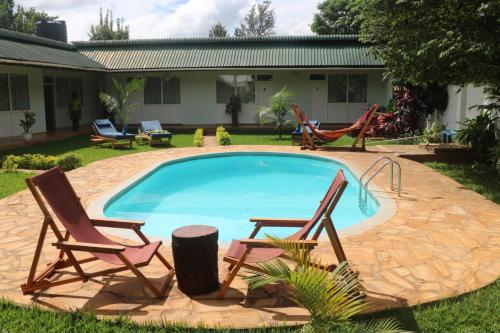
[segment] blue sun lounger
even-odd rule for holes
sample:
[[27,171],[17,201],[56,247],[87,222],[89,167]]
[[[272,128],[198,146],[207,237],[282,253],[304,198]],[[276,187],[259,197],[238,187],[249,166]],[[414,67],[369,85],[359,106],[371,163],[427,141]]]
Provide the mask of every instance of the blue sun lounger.
[[[292,141],[292,145],[294,145],[296,141],[297,143],[302,137],[302,131],[303,133],[302,126],[299,125],[298,123],[295,129],[291,134]],[[316,127],[316,129],[319,129],[320,123],[318,120],[310,120],[310,123]],[[305,127],[310,135],[312,132],[311,130],[305,122],[304,123]]]
[[[125,133],[117,131],[113,124],[107,119],[97,119],[92,122],[92,127],[96,135],[91,135],[91,141],[97,144],[102,143],[110,143],[113,150],[117,146],[128,146],[132,149],[132,143],[135,138],[135,134]],[[123,142],[119,142],[120,139]]]
[[[141,124],[141,129],[140,127],[141,132],[139,136],[142,140],[147,140],[150,145],[165,144],[169,144],[172,137],[172,133],[168,131],[163,129],[159,121],[157,120],[152,120],[148,121],[142,121]],[[161,139],[166,139],[169,141],[164,141]]]

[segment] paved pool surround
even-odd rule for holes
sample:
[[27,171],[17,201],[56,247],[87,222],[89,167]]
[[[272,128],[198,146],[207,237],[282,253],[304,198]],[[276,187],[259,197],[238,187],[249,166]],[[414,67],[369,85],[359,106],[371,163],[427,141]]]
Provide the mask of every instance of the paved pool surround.
[[[340,232],[341,240],[348,258],[359,272],[371,306],[369,311],[415,305],[469,292],[495,281],[500,275],[500,206],[469,190],[452,180],[421,164],[393,156],[400,162],[403,170],[402,197],[389,191],[387,173],[382,173],[375,178],[371,191],[380,203],[380,212],[369,220]],[[56,287],[30,295],[22,295],[19,286],[26,281],[43,217],[30,192],[25,190],[0,200],[0,275],[3,282],[0,286],[0,296],[21,304],[36,304],[50,309],[91,311],[102,317],[130,316],[134,321],[181,321],[188,325],[204,324],[246,327],[300,323],[308,320],[307,311],[287,302],[280,287],[269,287],[250,292],[242,279],[236,278],[224,301],[215,300],[215,292],[190,298],[179,291],[174,280],[165,299],[156,300],[130,272],[94,279],[86,283],[77,283]],[[126,182],[138,178],[165,161],[201,154],[224,152],[269,152],[302,153],[332,158],[346,164],[357,177],[378,157],[389,154],[372,150],[365,153],[340,151],[302,151],[297,147],[265,146],[228,146],[219,147],[163,149],[98,161],[68,173],[69,178],[86,207],[91,206],[90,216],[99,215],[98,204],[126,185]],[[165,273],[160,263],[153,259],[151,265],[141,270],[160,285]],[[50,244],[56,238],[49,232],[40,267],[59,254]],[[325,263],[334,262],[334,255],[328,242],[321,242],[317,252]],[[226,273],[226,265],[221,261],[225,251],[222,244],[219,254],[220,281]],[[99,262],[85,265],[90,272],[105,265]],[[168,245],[160,249],[171,262],[171,251]],[[124,239],[127,235],[112,235],[130,244],[135,241]],[[68,268],[68,274],[76,273]]]

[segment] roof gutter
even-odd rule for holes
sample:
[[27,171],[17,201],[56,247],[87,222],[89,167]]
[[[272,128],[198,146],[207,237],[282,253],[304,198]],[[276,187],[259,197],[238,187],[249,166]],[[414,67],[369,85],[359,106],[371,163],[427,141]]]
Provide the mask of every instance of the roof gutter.
[[71,65],[57,64],[38,62],[7,59],[0,59],[0,64],[15,65],[19,65],[35,67],[57,68],[62,69],[66,69],[82,71],[99,72],[106,72],[106,69],[92,68],[73,66]]
[[386,67],[383,65],[379,65],[375,66],[352,66],[320,67],[235,67],[199,68],[159,68],[143,69],[139,68],[135,69],[108,69],[104,72],[111,73],[123,73],[146,72],[169,72],[176,71],[174,72],[191,71],[237,71],[241,70],[264,71],[277,71],[281,70],[298,71],[325,70],[379,70]]

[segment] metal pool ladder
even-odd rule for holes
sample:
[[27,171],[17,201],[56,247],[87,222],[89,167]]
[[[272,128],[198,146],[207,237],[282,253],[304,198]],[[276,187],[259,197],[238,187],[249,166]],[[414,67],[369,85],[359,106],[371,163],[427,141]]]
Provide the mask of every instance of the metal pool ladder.
[[[365,204],[367,202],[368,188],[370,181],[384,169],[388,164],[390,167],[390,183],[391,191],[396,191],[397,189],[398,196],[401,196],[401,167],[399,163],[391,158],[387,156],[383,156],[374,161],[370,166],[363,174],[360,178],[360,189],[359,196],[361,200],[362,196]],[[374,173],[368,178],[363,185],[363,179],[367,176],[369,171],[373,169],[378,166]],[[397,168],[397,187],[394,186],[394,164]],[[382,164],[380,164],[381,161],[386,161]],[[364,197],[362,195],[364,189]]]

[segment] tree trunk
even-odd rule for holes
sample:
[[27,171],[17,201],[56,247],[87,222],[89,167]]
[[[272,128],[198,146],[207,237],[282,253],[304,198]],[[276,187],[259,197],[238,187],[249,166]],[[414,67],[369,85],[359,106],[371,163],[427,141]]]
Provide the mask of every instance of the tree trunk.
[[238,127],[238,113],[235,111],[234,110],[231,114],[232,118],[232,126],[234,127]]
[[203,294],[217,290],[219,286],[218,275],[218,232],[217,228],[199,225],[194,225],[179,228],[173,231],[172,236],[172,248],[178,287],[183,292],[189,295]]

